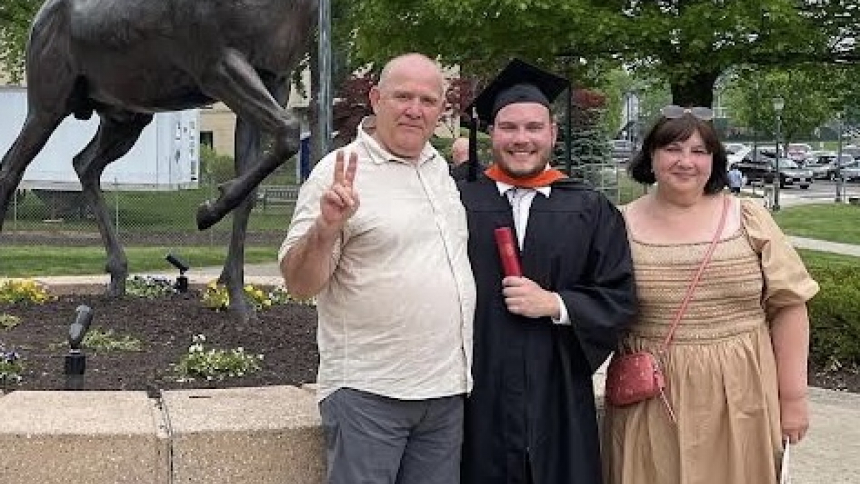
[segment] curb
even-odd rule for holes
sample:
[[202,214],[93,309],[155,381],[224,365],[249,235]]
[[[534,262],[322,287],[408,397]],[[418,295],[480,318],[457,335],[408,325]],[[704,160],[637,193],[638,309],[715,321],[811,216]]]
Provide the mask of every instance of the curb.
[[324,473],[324,448],[314,389],[286,386],[270,387],[166,391],[158,398],[149,398],[145,392],[117,391],[50,392],[16,391],[0,397],[0,482],[20,484],[64,484],[70,482],[85,484],[126,483],[147,484],[199,483],[254,484],[321,484]]

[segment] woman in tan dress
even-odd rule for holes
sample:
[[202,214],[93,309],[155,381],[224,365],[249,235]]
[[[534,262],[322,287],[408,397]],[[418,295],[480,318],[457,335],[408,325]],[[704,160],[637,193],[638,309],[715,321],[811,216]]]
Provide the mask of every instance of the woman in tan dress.
[[710,109],[671,106],[661,109],[662,115],[645,139],[642,151],[630,162],[630,175],[639,182],[657,184],[648,194],[624,207],[639,293],[640,311],[621,348],[654,350],[665,374],[668,400],[677,420],[673,422],[662,400],[657,398],[623,407],[606,406],[603,448],[607,484],[776,484],[784,438],[797,443],[808,429],[807,370],[809,327],[806,303],[818,290],[796,252],[758,200],[730,197],[724,226],[709,263],[665,354],[657,352],[719,225],[727,179],[726,154],[710,122]]

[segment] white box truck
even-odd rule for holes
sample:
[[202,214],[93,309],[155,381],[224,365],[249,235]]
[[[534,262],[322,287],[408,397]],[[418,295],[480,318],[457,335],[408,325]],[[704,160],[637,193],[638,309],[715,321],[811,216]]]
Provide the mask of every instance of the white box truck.
[[[153,120],[143,131],[135,146],[125,155],[107,166],[101,179],[102,190],[149,191],[165,191],[197,188],[199,176],[199,110],[160,113],[156,114]],[[81,186],[73,167],[72,160],[92,139],[98,129],[99,117],[95,114],[88,120],[79,120],[71,116],[67,117],[53,133],[45,146],[26,170],[18,189],[64,191],[81,191]],[[27,114],[27,100],[26,87],[0,86],[0,158],[6,153],[19,133]]]

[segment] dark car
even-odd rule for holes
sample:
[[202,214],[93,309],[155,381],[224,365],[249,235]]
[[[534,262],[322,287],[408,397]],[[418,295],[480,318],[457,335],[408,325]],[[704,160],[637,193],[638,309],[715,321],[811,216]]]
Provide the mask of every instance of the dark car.
[[[749,183],[759,182],[769,184],[774,182],[775,174],[775,159],[767,158],[760,158],[756,161],[746,159],[733,165],[738,168]],[[808,189],[813,181],[813,175],[811,170],[803,169],[793,160],[786,158],[782,158],[779,163],[780,187],[784,187],[797,185],[802,189]]]

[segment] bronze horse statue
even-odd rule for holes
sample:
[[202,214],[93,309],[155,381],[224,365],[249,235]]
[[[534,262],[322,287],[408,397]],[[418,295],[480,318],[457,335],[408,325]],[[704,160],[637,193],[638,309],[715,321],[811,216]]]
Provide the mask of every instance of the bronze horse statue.
[[[28,113],[20,133],[0,163],[0,231],[11,199],[26,169],[65,116],[87,119],[96,111],[101,121],[93,140],[72,160],[85,197],[92,208],[107,255],[106,270],[110,275],[109,295],[123,295],[128,274],[127,258],[112,225],[99,183],[104,168],[128,152],[156,112],[189,109],[222,101],[236,114],[235,143],[235,177],[220,186],[217,201],[201,204],[196,215],[199,230],[209,228],[233,209],[233,224],[229,250],[219,281],[228,287],[232,311],[245,323],[255,315],[243,297],[244,241],[258,183],[299,150],[299,121],[284,106],[289,95],[289,76],[306,53],[317,13],[318,0],[47,0],[33,21],[26,57]],[[263,154],[261,139],[263,133],[272,136],[271,150]]]

